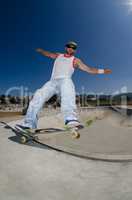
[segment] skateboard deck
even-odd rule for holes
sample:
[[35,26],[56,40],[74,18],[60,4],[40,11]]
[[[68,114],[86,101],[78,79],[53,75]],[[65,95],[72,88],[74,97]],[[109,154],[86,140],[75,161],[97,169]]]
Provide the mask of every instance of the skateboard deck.
[[5,127],[11,129],[16,135],[17,136],[19,137],[19,142],[23,144],[25,144],[30,141],[33,141],[40,142],[40,136],[45,135],[49,135],[49,133],[53,135],[54,133],[55,135],[63,133],[67,135],[71,135],[73,139],[77,139],[80,138],[80,129],[76,127],[65,127],[64,129],[56,128],[49,128],[35,129],[34,132],[32,132],[29,130],[24,130],[17,128],[17,126],[13,127],[15,126],[10,125],[10,124],[3,121],[0,121],[1,124],[5,125]]
[[28,130],[24,130],[20,128],[19,128],[16,126],[15,128],[17,132],[17,134],[20,134],[21,135],[20,142],[24,144],[25,142],[26,144],[29,140],[38,141],[39,141],[40,135],[47,135],[45,134],[49,135],[49,132],[51,136],[52,135],[54,134],[55,135],[64,133],[67,134],[71,135],[73,139],[77,139],[80,138],[79,128],[75,127],[72,127],[64,129],[53,128],[41,129],[37,129],[33,132],[27,129]]

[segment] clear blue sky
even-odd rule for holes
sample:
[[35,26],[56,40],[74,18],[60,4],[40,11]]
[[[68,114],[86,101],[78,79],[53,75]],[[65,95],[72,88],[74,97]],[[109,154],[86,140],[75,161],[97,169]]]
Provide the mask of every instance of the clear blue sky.
[[[95,66],[99,64],[108,65],[114,72],[110,75],[90,75],[78,70],[74,74],[73,79],[75,83],[77,92],[80,92],[82,87],[84,87],[86,92],[97,92],[112,93],[124,86],[128,86],[128,91],[132,92],[132,14],[128,12],[127,6],[120,5],[123,0],[53,0],[21,0],[17,1],[13,0],[9,0],[1,2],[0,15],[0,70],[0,94],[5,92],[9,87],[20,86],[28,87],[30,91],[34,92],[38,88],[42,86],[50,77],[53,61],[47,58],[40,57],[33,49],[39,47],[55,52],[63,52],[65,43],[70,40],[75,40],[79,45],[79,46],[76,56],[82,59],[87,64]],[[41,60],[43,64],[39,64]]]

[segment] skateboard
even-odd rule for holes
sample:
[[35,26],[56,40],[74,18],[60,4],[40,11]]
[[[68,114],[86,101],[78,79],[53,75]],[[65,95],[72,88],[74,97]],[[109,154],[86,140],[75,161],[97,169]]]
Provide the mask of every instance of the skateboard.
[[74,139],[78,139],[80,138],[80,134],[79,129],[82,129],[82,126],[81,128],[73,126],[74,127],[69,127],[65,126],[64,129],[54,128],[48,128],[36,129],[33,131],[28,130],[28,129],[26,130],[17,128],[17,126],[15,127],[11,126],[9,123],[2,121],[0,121],[1,124],[5,125],[5,127],[11,129],[16,135],[17,137],[18,135],[19,141],[20,143],[25,144],[30,141],[36,141],[36,143],[39,139],[39,132],[40,134],[44,133],[42,134],[52,133],[50,134],[55,133],[60,134],[62,132],[64,133],[65,132],[69,134],[71,134],[72,138]]
[[18,133],[22,135],[21,139],[20,137],[20,142],[24,144],[25,142],[26,144],[29,140],[33,140],[38,141],[39,139],[39,134],[43,134],[41,133],[45,134],[49,133],[53,134],[52,133],[56,134],[54,133],[60,134],[60,132],[63,132],[70,133],[73,139],[77,139],[80,138],[79,128],[74,126],[75,127],[65,127],[64,129],[54,128],[48,128],[40,129],[36,129],[33,131],[27,130],[29,129],[25,130],[21,128],[19,128],[16,126],[15,128]]

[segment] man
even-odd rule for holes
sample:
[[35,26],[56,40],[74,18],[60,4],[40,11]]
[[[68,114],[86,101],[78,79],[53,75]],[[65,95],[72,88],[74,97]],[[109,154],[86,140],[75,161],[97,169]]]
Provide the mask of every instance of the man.
[[77,117],[76,109],[75,96],[76,98],[74,85],[71,78],[73,73],[74,73],[74,70],[78,68],[83,71],[93,74],[107,74],[111,73],[111,69],[104,69],[90,68],[92,67],[86,65],[79,59],[74,56],[76,52],[77,47],[77,43],[70,41],[65,46],[65,53],[52,53],[44,50],[40,48],[36,49],[36,51],[44,56],[46,56],[55,60],[52,73],[51,78],[43,87],[36,91],[35,95],[34,96],[29,105],[26,116],[23,123],[21,125],[17,125],[18,128],[22,129],[26,129],[28,128],[33,129],[37,128],[38,118],[38,114],[41,109],[46,101],[47,101],[55,94],[60,94],[61,96],[61,111],[63,112],[65,124],[69,126],[79,126],[80,124]]

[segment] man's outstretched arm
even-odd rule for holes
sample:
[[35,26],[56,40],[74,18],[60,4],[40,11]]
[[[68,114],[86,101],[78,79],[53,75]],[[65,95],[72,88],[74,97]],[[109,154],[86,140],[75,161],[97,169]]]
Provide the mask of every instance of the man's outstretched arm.
[[44,56],[54,59],[56,59],[59,54],[60,53],[52,53],[48,51],[46,51],[40,48],[37,48],[36,51],[37,52]]
[[76,59],[76,65],[79,69],[88,73],[95,74],[110,74],[112,71],[109,69],[101,69],[95,68],[88,66],[81,61],[80,59]]

